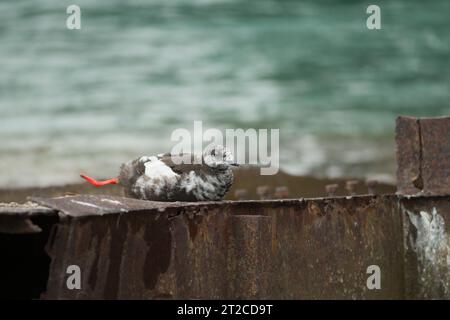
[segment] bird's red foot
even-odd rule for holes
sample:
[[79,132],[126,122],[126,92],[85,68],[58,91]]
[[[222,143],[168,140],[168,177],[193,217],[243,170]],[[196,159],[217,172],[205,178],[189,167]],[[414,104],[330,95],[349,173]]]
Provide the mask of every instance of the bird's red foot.
[[103,181],[98,181],[86,175],[82,174],[80,174],[80,176],[91,184],[96,187],[100,187],[105,185],[114,184],[118,184],[118,179],[116,178],[111,179]]

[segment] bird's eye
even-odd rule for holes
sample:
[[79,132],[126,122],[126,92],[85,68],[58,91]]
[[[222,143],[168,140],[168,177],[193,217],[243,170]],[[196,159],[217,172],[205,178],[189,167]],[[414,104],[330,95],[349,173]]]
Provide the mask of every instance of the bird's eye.
[[216,155],[216,151],[214,148],[211,152],[211,155],[214,156]]

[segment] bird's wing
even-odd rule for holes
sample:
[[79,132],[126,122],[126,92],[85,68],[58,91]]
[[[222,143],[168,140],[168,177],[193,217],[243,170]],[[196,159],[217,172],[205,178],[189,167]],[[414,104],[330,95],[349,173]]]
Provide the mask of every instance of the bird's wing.
[[192,171],[199,173],[203,172],[205,174],[211,173],[211,169],[207,165],[194,163],[196,158],[196,156],[192,154],[171,155],[170,153],[161,156],[159,159],[161,161],[175,172],[179,174],[188,174]]

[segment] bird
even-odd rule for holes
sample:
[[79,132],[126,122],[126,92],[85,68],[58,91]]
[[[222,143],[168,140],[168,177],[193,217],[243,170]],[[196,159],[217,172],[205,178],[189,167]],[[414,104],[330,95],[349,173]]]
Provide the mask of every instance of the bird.
[[121,165],[118,177],[102,181],[98,181],[91,177],[84,174],[79,175],[96,187],[112,184],[118,184],[122,186],[126,196],[142,200],[159,201],[183,201],[187,202],[208,201],[221,201],[233,184],[234,176],[231,167],[239,166],[234,160],[233,154],[225,147],[221,145],[211,145],[200,155],[188,153],[176,154],[166,153],[155,156],[144,156],[127,162]]

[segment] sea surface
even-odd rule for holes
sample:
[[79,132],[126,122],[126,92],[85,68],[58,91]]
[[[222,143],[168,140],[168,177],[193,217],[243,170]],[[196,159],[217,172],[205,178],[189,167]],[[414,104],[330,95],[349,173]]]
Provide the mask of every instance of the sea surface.
[[[174,144],[170,139],[172,131],[177,128],[192,130],[194,120],[202,120],[205,128],[280,128],[280,168],[294,174],[336,177],[370,177],[395,181],[394,124],[397,115],[426,116],[450,115],[450,0],[340,1],[311,0],[307,1],[255,0],[100,0],[6,1],[0,0],[0,187],[39,186],[77,182],[79,171],[98,177],[115,177],[121,162],[139,156],[169,151]],[[81,9],[81,30],[68,30],[66,7],[76,3]],[[381,30],[367,30],[368,4],[378,4],[381,9]]]

